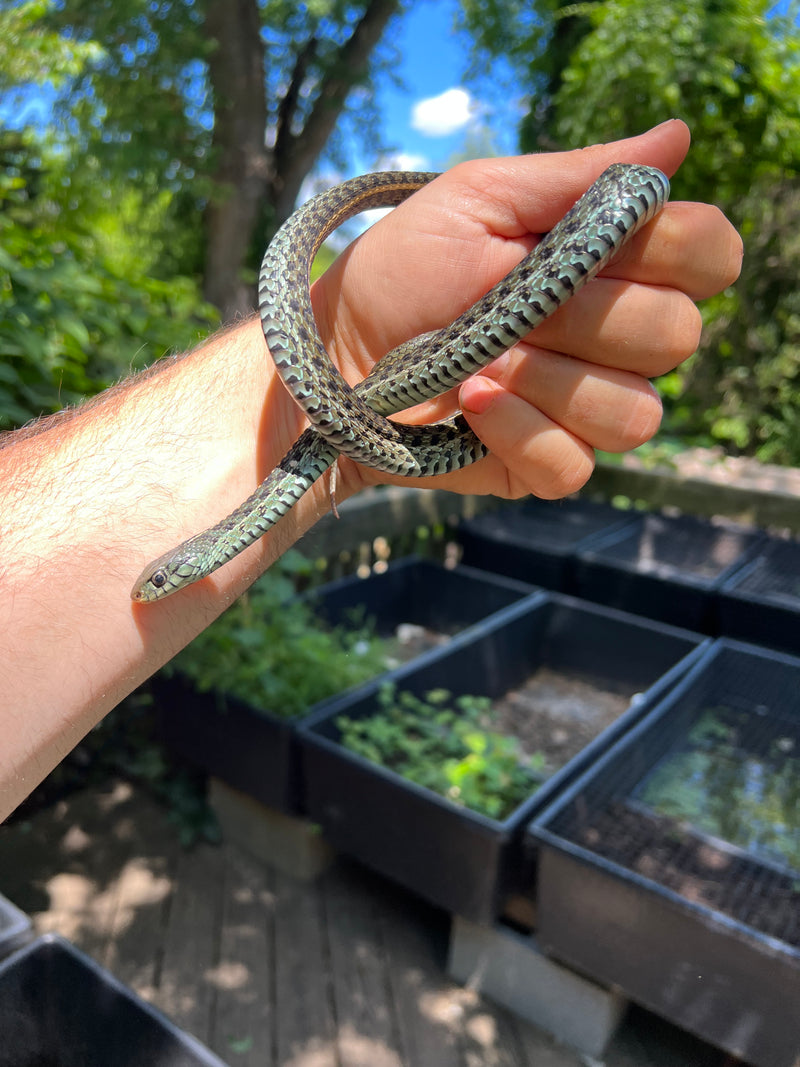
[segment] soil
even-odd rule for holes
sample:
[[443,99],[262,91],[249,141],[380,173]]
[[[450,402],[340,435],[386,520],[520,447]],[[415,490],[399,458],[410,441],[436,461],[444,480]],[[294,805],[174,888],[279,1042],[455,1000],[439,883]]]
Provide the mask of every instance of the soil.
[[742,856],[716,847],[707,839],[695,835],[683,823],[662,817],[656,819],[619,802],[602,811],[590,814],[567,836],[598,854],[676,892],[686,899],[724,913],[755,930],[800,949],[800,882],[760,865]]
[[609,691],[600,685],[542,667],[527,679],[524,684],[493,703],[494,726],[499,732],[517,737],[525,753],[530,756],[540,751],[545,757],[548,775],[555,773],[627,710],[632,695]]
[[[555,773],[627,710],[633,693],[606,690],[602,685],[542,667],[529,677],[523,685],[508,692],[492,704],[492,728],[503,734],[516,737],[526,755],[544,754],[547,777]],[[388,651],[387,660],[392,667],[449,642],[449,635],[412,624],[401,624],[387,641]]]

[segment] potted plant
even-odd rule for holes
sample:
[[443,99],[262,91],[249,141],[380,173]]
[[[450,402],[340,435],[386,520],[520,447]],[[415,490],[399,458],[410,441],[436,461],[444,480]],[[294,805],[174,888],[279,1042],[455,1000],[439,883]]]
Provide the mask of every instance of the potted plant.
[[399,656],[410,654],[397,636],[398,627],[405,627],[415,639],[424,628],[426,638],[438,642],[531,592],[526,585],[463,568],[450,569],[415,557],[390,565],[383,574],[338,580],[299,597],[294,593],[297,571],[306,576],[312,565],[297,553],[287,553],[253,588],[188,647],[154,686],[163,738],[173,752],[265,805],[291,815],[303,809],[294,737],[296,723],[320,701],[357,686],[397,664]]
[[[417,703],[418,728],[412,730],[407,718],[386,716],[386,678],[370,682],[355,693],[327,702],[299,726],[308,813],[331,843],[452,912],[477,921],[491,921],[514,885],[521,834],[531,815],[623,731],[687,668],[703,642],[699,636],[555,594],[540,594],[507,609],[415,664],[407,664],[387,677],[401,697],[400,712]],[[421,751],[421,764],[404,776],[399,769],[399,757],[413,757],[427,716],[444,747]],[[479,702],[479,722],[467,715],[476,702],[459,700],[467,694],[499,703],[498,715],[510,715],[512,727],[483,719],[485,702]],[[527,759],[515,773],[509,759],[519,751],[515,743],[497,744],[496,733],[520,730]],[[478,812],[463,804],[465,784],[492,802]],[[395,737],[397,752],[377,755],[374,741],[383,733]],[[516,790],[502,798],[487,788],[493,780],[511,779]],[[371,719],[358,752],[342,744]],[[434,773],[445,770],[445,788],[431,789]],[[461,756],[446,745],[462,734]],[[437,689],[448,691],[447,705],[438,703]],[[435,720],[441,709],[447,712],[443,724]],[[589,695],[575,700],[581,686]],[[466,721],[456,730],[459,714]]]

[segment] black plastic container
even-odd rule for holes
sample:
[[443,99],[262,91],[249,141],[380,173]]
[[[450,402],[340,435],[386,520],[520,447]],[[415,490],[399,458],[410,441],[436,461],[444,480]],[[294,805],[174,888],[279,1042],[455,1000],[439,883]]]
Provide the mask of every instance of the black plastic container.
[[9,901],[4,896],[0,895],[0,957],[5,956],[32,937],[32,925],[28,916]]
[[223,1061],[133,993],[76,948],[54,935],[45,935],[0,962],[0,1067],[165,1067],[225,1067]]
[[629,525],[576,550],[575,577],[577,594],[590,600],[709,634],[717,634],[715,593],[736,568],[756,550],[763,537],[760,532],[736,526],[712,523],[690,516],[667,516],[653,513],[640,515]]
[[721,634],[749,641],[795,654],[800,654],[800,542],[793,540],[768,539],[761,546],[756,557],[737,570],[722,586],[718,595],[718,615]]
[[[800,1057],[800,874],[785,855],[769,855],[746,839],[752,828],[737,828],[738,841],[725,840],[684,818],[657,816],[642,803],[644,788],[667,758],[682,752],[704,717],[733,715],[740,724],[734,745],[746,773],[709,796],[724,813],[730,797],[745,811],[739,781],[759,782],[755,767],[746,767],[747,757],[800,758],[800,660],[723,639],[714,644],[668,695],[530,824],[528,846],[538,851],[537,937],[544,950],[601,983],[615,986],[641,1004],[757,1067],[796,1067]],[[728,741],[706,728],[709,751]],[[791,843],[800,857],[800,834],[790,827]],[[694,771],[683,780],[686,789],[697,785]]]
[[[295,737],[297,720],[282,718],[269,708],[255,706],[224,692],[199,693],[188,679],[178,674],[170,678],[159,676],[152,683],[159,715],[160,731],[165,742],[175,754],[268,806],[288,814],[302,813],[303,806]],[[364,578],[352,577],[332,582],[309,594],[321,619],[333,625],[343,622],[354,608],[363,608],[365,616],[373,619],[379,636],[388,636],[399,623],[410,623],[453,634],[530,594],[530,586],[463,567],[449,569],[432,562],[413,557],[390,564],[385,572]]]
[[411,664],[389,675],[399,688],[421,695],[440,686],[456,695],[471,694],[498,697],[521,683],[543,665],[628,695],[641,694],[621,717],[545,783],[507,819],[500,821],[475,813],[346,750],[339,742],[338,716],[365,717],[375,713],[380,682],[369,683],[351,696],[328,702],[302,724],[299,731],[309,816],[321,825],[329,842],[449,911],[479,922],[490,922],[500,913],[506,896],[513,891],[521,834],[529,818],[634,722],[649,704],[672,685],[699,653],[701,637],[557,594],[537,594],[497,615],[416,666]]
[[510,576],[560,592],[573,593],[572,557],[583,544],[601,534],[623,529],[630,523],[635,513],[621,511],[609,505],[581,499],[552,501],[530,499],[523,504],[502,508],[459,523],[458,537],[463,549],[462,563],[497,573]]

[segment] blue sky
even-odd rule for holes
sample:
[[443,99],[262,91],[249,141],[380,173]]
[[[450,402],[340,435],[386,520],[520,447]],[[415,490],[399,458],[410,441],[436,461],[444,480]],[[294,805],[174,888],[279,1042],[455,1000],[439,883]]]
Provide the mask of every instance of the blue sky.
[[[491,127],[497,151],[514,152],[519,115],[516,107],[499,93],[492,102],[477,95],[474,87],[468,87],[464,80],[469,58],[469,41],[451,31],[458,0],[424,0],[411,6],[411,10],[398,20],[390,40],[398,50],[400,61],[397,73],[404,88],[397,88],[385,77],[377,86],[377,99],[382,114],[386,141],[396,146],[401,155],[400,163],[407,161],[414,167],[439,169],[446,165],[451,156],[461,150],[470,131],[482,126]],[[495,84],[505,79],[506,71],[497,70]]]
[[[405,14],[391,22],[385,41],[396,50],[399,61],[392,78],[386,73],[379,77],[375,86],[383,142],[392,147],[392,154],[376,162],[382,167],[441,170],[451,163],[454,155],[462,151],[468,139],[478,138],[490,128],[492,142],[497,153],[514,153],[520,105],[508,91],[508,71],[502,63],[495,64],[476,90],[475,84],[467,84],[465,76],[469,61],[470,42],[466,35],[454,33],[453,26],[459,0],[415,0]],[[0,120],[17,126],[26,122],[45,124],[49,121],[54,90],[48,84],[16,95],[14,109],[0,105]],[[353,153],[351,173],[375,168],[376,159]],[[316,175],[324,182],[343,175]],[[306,189],[317,184],[312,178]]]

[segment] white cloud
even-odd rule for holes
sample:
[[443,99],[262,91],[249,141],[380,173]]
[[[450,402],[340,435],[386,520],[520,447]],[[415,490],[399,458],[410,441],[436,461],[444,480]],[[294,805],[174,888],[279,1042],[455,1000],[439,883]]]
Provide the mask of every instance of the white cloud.
[[383,155],[377,160],[376,169],[385,170],[425,171],[430,169],[430,160],[423,155],[400,152],[392,152]]
[[412,109],[411,126],[425,136],[434,137],[446,136],[466,126],[474,115],[474,105],[470,93],[461,88],[452,88],[435,97],[424,99],[416,103]]

